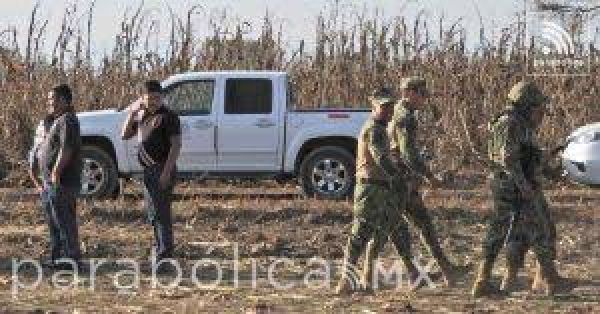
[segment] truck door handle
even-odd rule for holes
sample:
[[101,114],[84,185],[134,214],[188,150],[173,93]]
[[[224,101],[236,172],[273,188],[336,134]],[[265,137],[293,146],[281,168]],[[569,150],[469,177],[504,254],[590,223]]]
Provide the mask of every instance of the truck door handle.
[[269,120],[258,120],[254,125],[261,128],[267,128],[275,126],[275,123]]
[[202,129],[200,130],[208,129],[214,126],[212,121],[202,120],[200,120],[193,123],[193,127],[197,129]]

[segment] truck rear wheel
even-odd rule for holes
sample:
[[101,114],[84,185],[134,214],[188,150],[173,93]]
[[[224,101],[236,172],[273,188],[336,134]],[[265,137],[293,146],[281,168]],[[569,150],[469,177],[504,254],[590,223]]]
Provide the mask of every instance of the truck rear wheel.
[[82,163],[81,190],[81,197],[98,199],[99,198],[113,197],[118,190],[118,176],[116,164],[111,156],[107,152],[100,148],[95,146],[83,146],[81,150]]
[[322,199],[332,199],[336,200],[348,198],[352,193],[355,181],[355,159],[349,151],[343,148],[334,146],[325,146],[316,149],[306,156],[300,166],[299,176],[302,188],[306,196]]

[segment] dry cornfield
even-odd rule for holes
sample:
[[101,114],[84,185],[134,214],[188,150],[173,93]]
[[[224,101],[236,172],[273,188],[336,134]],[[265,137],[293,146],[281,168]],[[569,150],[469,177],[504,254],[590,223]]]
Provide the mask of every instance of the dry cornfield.
[[[247,24],[225,26],[226,14],[210,20],[212,35],[204,39],[194,35],[193,26],[200,7],[191,7],[185,16],[178,16],[170,10],[171,30],[169,38],[156,38],[156,23],[142,6],[121,21],[121,32],[116,34],[113,50],[96,63],[92,56],[94,15],[93,6],[87,12],[77,12],[78,7],[68,7],[65,11],[60,35],[55,39],[47,37],[46,28],[48,21],[39,18],[39,6],[33,9],[27,34],[10,27],[1,33],[0,54],[4,76],[0,82],[0,93],[4,106],[0,120],[0,136],[4,149],[0,151],[2,172],[22,168],[22,161],[30,142],[34,126],[43,113],[46,89],[59,82],[67,82],[75,88],[77,110],[87,110],[121,106],[134,99],[137,85],[146,78],[164,78],[173,73],[222,69],[271,70],[286,70],[293,77],[296,88],[296,106],[303,108],[326,107],[365,107],[367,94],[376,84],[387,84],[395,88],[402,77],[415,74],[425,76],[436,93],[431,100],[431,114],[425,115],[426,141],[437,157],[434,163],[446,169],[458,170],[473,166],[469,157],[471,142],[482,149],[487,121],[505,105],[504,99],[510,85],[527,75],[527,54],[530,47],[525,41],[524,17],[517,15],[513,23],[504,27],[500,38],[488,39],[484,28],[474,31],[465,29],[458,21],[445,28],[449,20],[428,21],[420,13],[411,25],[408,17],[398,16],[390,20],[361,14],[351,17],[339,13],[340,8],[334,8],[318,17],[315,27],[316,43],[309,45],[302,41],[290,50],[282,40],[284,29],[274,24],[273,18],[267,15],[257,31],[258,36],[250,35]],[[600,61],[597,47],[591,46],[591,76],[553,77],[543,76],[535,78],[553,98],[553,105],[543,127],[544,141],[549,145],[556,145],[575,127],[600,118],[600,82],[598,78]],[[467,48],[467,31],[478,34],[481,45],[476,49]],[[26,48],[18,45],[19,36],[28,36]],[[77,23],[75,17],[83,14],[87,19],[85,23]],[[156,48],[159,41],[169,42],[165,49]],[[50,43],[52,47],[50,56],[46,52]]]
[[[508,87],[526,75],[528,46],[524,41],[523,16],[516,16],[513,23],[504,27],[501,38],[488,38],[487,29],[472,32],[482,44],[480,49],[469,49],[468,31],[458,21],[426,20],[422,13],[416,19],[400,16],[390,20],[360,14],[350,18],[332,11],[322,14],[315,26],[315,44],[303,40],[290,49],[283,39],[284,31],[268,16],[255,32],[249,32],[248,25],[225,26],[226,15],[210,20],[212,36],[202,38],[193,32],[199,7],[192,7],[183,17],[164,11],[171,19],[171,32],[168,38],[156,38],[156,24],[142,6],[123,19],[111,53],[96,61],[92,54],[94,10],[76,12],[72,6],[65,11],[61,35],[50,39],[37,8],[32,11],[30,28],[24,34],[10,27],[0,34],[0,93],[4,106],[0,119],[0,169],[11,187],[24,176],[24,160],[35,124],[43,115],[47,89],[61,81],[74,86],[78,111],[120,106],[134,100],[138,84],[148,78],[164,78],[173,73],[222,69],[269,69],[289,71],[295,82],[298,108],[366,106],[366,94],[379,83],[396,87],[402,76],[418,74],[427,78],[435,92],[431,109],[425,116],[426,140],[435,153],[435,167],[460,171],[456,185],[469,191],[446,190],[427,192],[425,197],[446,251],[460,263],[474,263],[480,258],[480,246],[490,205],[489,195],[480,189],[482,177],[463,170],[477,167],[470,157],[471,142],[483,150],[486,122],[503,108]],[[302,287],[283,291],[268,286],[255,289],[244,286],[236,290],[228,283],[217,289],[199,289],[187,280],[175,289],[148,289],[125,291],[114,288],[114,275],[123,268],[111,264],[99,274],[97,291],[89,290],[87,281],[68,291],[55,291],[46,279],[38,288],[22,292],[16,299],[11,295],[13,259],[35,258],[46,253],[47,232],[43,215],[33,200],[10,202],[0,197],[0,312],[43,312],[47,311],[132,313],[169,312],[185,313],[210,312],[340,312],[436,312],[540,312],[593,313],[600,303],[598,258],[600,234],[592,232],[599,221],[596,208],[600,194],[592,190],[563,188],[548,193],[559,231],[559,270],[579,286],[572,292],[553,299],[528,295],[527,288],[532,276],[520,273],[520,291],[513,296],[479,300],[467,297],[473,274],[464,278],[456,289],[425,289],[415,293],[384,288],[374,296],[334,297],[331,287],[316,290]],[[312,256],[339,262],[352,220],[351,203],[303,199],[276,199],[243,196],[209,198],[192,194],[174,203],[174,218],[177,243],[176,257],[187,263],[207,256],[193,244],[200,241],[233,242],[240,244],[242,275],[248,275],[253,260],[263,263],[279,256],[292,259],[293,266],[283,265],[281,280],[294,283]],[[152,242],[152,232],[145,219],[140,199],[128,194],[117,200],[80,202],[78,215],[84,256],[91,259],[146,258]],[[554,100],[543,126],[543,139],[549,147],[558,143],[576,126],[600,119],[600,57],[595,47],[591,47],[592,61],[590,77],[535,77]],[[418,255],[428,256],[414,234],[413,241]],[[505,265],[502,257],[495,271],[495,280]],[[18,46],[20,36],[28,37],[26,47]],[[533,259],[528,255],[526,268],[531,271]],[[144,289],[148,283],[148,273],[142,273]],[[87,17],[82,24],[76,22],[76,16]],[[384,257],[395,256],[389,246]],[[32,281],[25,270],[21,278]],[[156,41],[167,43],[158,50]],[[259,188],[274,188],[265,183]]]

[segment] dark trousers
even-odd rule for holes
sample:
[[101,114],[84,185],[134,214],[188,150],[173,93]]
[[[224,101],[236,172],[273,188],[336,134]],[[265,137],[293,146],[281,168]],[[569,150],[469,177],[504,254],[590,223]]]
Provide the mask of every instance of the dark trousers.
[[[163,165],[157,165],[145,168],[143,180],[144,184],[144,193],[145,205],[149,221],[153,226],[156,244],[154,248],[154,252],[157,259],[171,258],[173,254],[174,241],[171,210],[172,196],[174,185],[174,177],[172,177],[167,187],[163,189],[160,185],[159,181],[163,169]],[[176,170],[174,170],[173,175],[175,174]]]
[[46,184],[41,194],[41,201],[44,212],[45,212],[48,225],[50,238],[51,258],[53,260],[64,258],[69,258],[75,260],[80,260],[80,247],[78,233],[78,227],[76,213],[76,204],[77,188],[50,184]]

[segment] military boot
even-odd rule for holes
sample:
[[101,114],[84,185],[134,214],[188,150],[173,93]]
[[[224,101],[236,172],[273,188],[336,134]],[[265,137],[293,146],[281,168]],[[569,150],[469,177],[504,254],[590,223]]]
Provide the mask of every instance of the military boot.
[[335,290],[335,294],[342,296],[344,296],[352,294],[355,290],[351,281],[346,275],[343,275],[340,279],[337,285]]
[[507,247],[506,266],[506,270],[503,277],[500,289],[504,292],[509,293],[515,291],[517,283],[518,272],[520,268],[523,264],[525,251],[523,251],[523,247],[522,243],[508,243],[506,249]]
[[550,260],[546,261],[537,261],[536,273],[532,287],[532,292],[542,294],[546,296],[552,296],[559,292],[564,292],[569,290],[567,280],[559,276],[555,266],[554,261]]
[[456,286],[461,277],[462,277],[469,271],[470,267],[469,265],[455,265],[451,263],[446,259],[442,260],[438,262],[443,278],[444,282],[447,287],[452,287]]
[[[420,272],[414,263],[412,259],[408,256],[401,256],[407,273],[407,279],[410,292],[411,291],[415,291],[425,286],[427,280],[421,280]],[[420,280],[419,283],[415,281]]]
[[448,257],[444,253],[440,245],[436,235],[431,231],[429,232],[424,232],[423,237],[430,252],[440,268],[444,282],[447,287],[454,287],[457,283],[460,278],[468,271],[469,267],[467,266],[461,266],[455,265],[449,261]]
[[508,293],[515,291],[517,287],[517,282],[519,266],[520,263],[518,261],[507,259],[507,267],[503,277],[500,289],[505,292]]
[[543,281],[542,277],[542,273],[541,268],[538,261],[536,260],[535,264],[534,277],[531,288],[532,291],[538,291],[542,289],[542,281]]
[[493,266],[493,259],[485,259],[479,266],[476,279],[472,288],[471,295],[476,298],[477,298],[491,294],[494,290],[491,284],[491,274]]
[[373,270],[375,262],[375,254],[368,249],[365,257],[363,270],[362,274],[361,279],[363,286],[363,291],[367,293],[373,293],[373,285],[375,280]]
[[351,266],[352,264],[346,261],[342,269],[342,274],[340,279],[337,285],[335,290],[335,294],[343,296],[351,294],[357,290],[357,283],[356,281],[357,277],[355,271],[355,267]]

